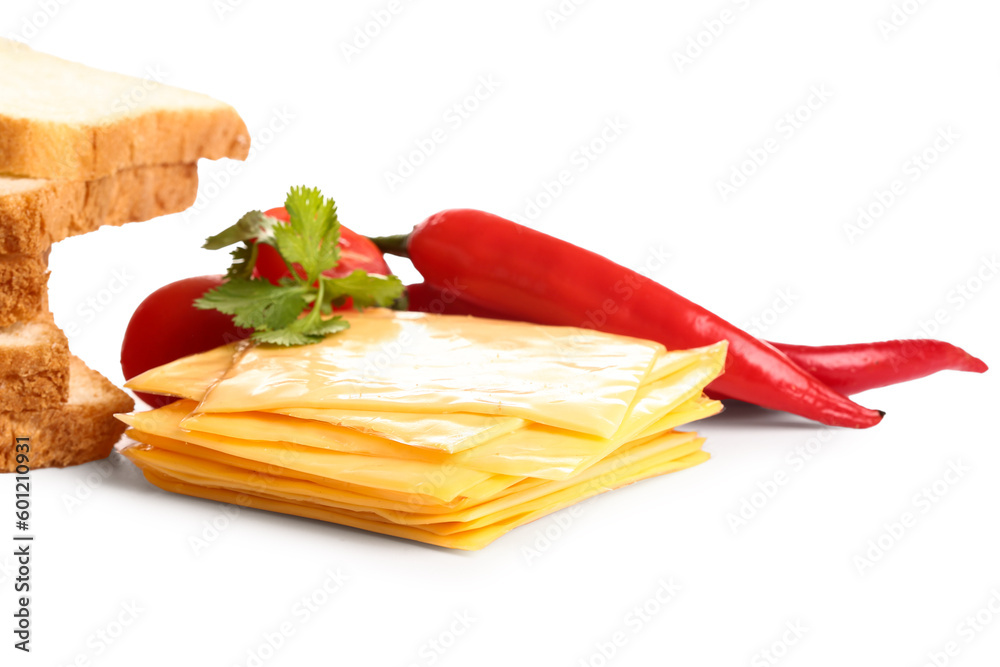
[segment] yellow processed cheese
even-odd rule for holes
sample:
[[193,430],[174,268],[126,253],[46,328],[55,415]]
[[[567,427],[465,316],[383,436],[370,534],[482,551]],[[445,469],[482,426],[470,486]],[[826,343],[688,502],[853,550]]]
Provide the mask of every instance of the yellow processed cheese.
[[[526,425],[525,420],[514,417],[465,413],[455,413],[447,415],[349,410],[328,407],[321,410],[307,408],[279,410],[275,412],[305,419],[315,419],[415,446],[451,452],[459,451]],[[210,387],[222,378],[235,358],[248,344],[224,346],[204,353],[182,358],[148,371],[128,381],[126,387],[135,391],[174,396],[201,402]]]
[[[341,482],[291,469],[233,456],[180,441],[130,429],[125,434],[140,444],[125,447],[122,452],[131,458],[134,451],[172,452],[187,458],[216,463],[247,471],[264,486],[273,476],[310,482],[324,489],[324,494],[344,502],[409,512],[440,513],[469,506],[472,502],[464,496],[447,502],[420,494],[408,494]],[[540,484],[543,480],[522,480],[502,489],[482,494],[483,498],[494,498],[508,492],[511,487],[528,488],[534,484]]]
[[[335,451],[418,461],[441,464],[448,460],[449,454],[441,450],[410,446],[357,430],[337,426],[321,421],[297,418],[285,415],[266,412],[219,413],[195,413],[184,416],[178,425],[185,430],[216,435],[238,440],[250,439],[264,441],[289,442],[299,445]],[[197,406],[191,401],[180,401],[172,405],[175,410],[190,411]]]
[[[424,461],[441,465],[447,463],[498,474],[562,479],[638,437],[666,431],[682,422],[661,417],[694,396],[715,376],[724,359],[725,345],[718,345],[687,352],[685,359],[689,366],[671,375],[641,387],[622,425],[613,438],[607,439],[537,424],[532,424],[447,458],[439,451],[411,447],[315,420],[297,419],[290,416],[256,412],[234,413],[196,413],[180,421],[181,428],[240,440],[284,441],[300,445],[346,452]],[[190,410],[193,404],[188,401],[172,406],[169,411]],[[703,409],[698,418],[713,414],[709,409]]]
[[200,401],[211,386],[221,378],[231,365],[234,359],[249,344],[244,342],[224,345],[203,353],[187,356],[147,371],[129,380],[125,386],[133,391],[173,396]]
[[[320,409],[314,408],[277,408],[272,412],[305,419],[316,420],[360,431],[417,447],[433,448],[455,453],[483,444],[491,439],[526,427],[530,422],[515,417],[466,413],[435,414],[353,410],[325,407]],[[689,350],[667,352],[658,357],[644,382],[650,384],[694,362]],[[217,369],[212,383],[226,371]]]
[[[674,426],[656,429],[657,422],[686,401],[700,395],[703,388],[718,375],[724,362],[726,348],[725,343],[690,351],[692,366],[640,388],[618,432],[609,439],[535,424],[499,437],[456,455],[453,460],[463,466],[511,475],[540,477],[548,479],[563,479],[598,461],[645,432],[650,435]],[[716,404],[716,412],[722,404]]]
[[[472,460],[482,460],[476,454],[482,447],[496,438],[503,437],[505,443],[525,441],[519,435],[537,431],[536,424],[519,419],[461,413],[434,415],[392,412],[375,413],[338,409],[290,408],[274,410],[273,412],[308,420],[321,421],[354,429],[413,446],[443,449],[454,454],[468,450],[469,465],[475,467]],[[664,401],[654,398],[649,401],[647,387],[672,377],[674,384],[699,382],[695,375],[690,374],[682,378],[677,373],[682,370],[696,367],[698,376],[703,375],[709,379],[716,377],[725,361],[725,342],[708,347],[667,353],[658,359],[646,380],[639,388],[625,420],[643,418],[662,409]],[[697,394],[707,381],[696,387],[692,385],[690,394]],[[619,437],[626,424],[622,424],[614,437]],[[704,410],[699,418],[715,414]],[[562,433],[575,433],[564,429],[553,429]],[[194,415],[190,420],[198,419],[200,415]],[[483,470],[495,470],[490,467]]]
[[[198,401],[202,400],[210,387],[224,376],[236,358],[250,343],[243,341],[222,346],[206,352],[181,358],[150,370],[128,381],[127,387],[135,391],[172,396]],[[657,358],[646,379],[647,383],[652,382],[672,373],[688,363],[689,350],[667,351]],[[352,416],[354,412],[342,411],[345,416]]]
[[[312,498],[313,490],[292,485],[282,489],[277,481],[267,487],[268,494],[259,494],[260,485],[240,469],[214,465],[206,467],[181,461],[164,462],[153,450],[137,447],[125,449],[125,453],[143,469],[148,480],[164,489],[188,495],[306,517],[458,549],[480,549],[513,528],[599,493],[639,480],[692,466],[707,459],[708,455],[698,449],[701,440],[679,444],[672,443],[665,447],[650,443],[651,452],[635,452],[635,459],[622,462],[610,460],[606,467],[595,469],[594,474],[586,479],[570,483],[549,483],[559,486],[523,502],[493,511],[467,522],[440,522],[421,526],[401,523],[393,519],[387,521],[378,513],[365,509],[357,511],[295,497]],[[229,485],[222,487],[216,485],[219,479],[229,479]]]
[[446,501],[470,492],[475,487],[491,478],[491,474],[453,466],[444,469],[436,464],[413,460],[404,460],[335,452],[281,442],[246,440],[235,440],[221,436],[184,430],[178,425],[187,412],[175,403],[154,411],[119,416],[125,423],[139,431],[183,441],[234,456],[292,469],[333,480],[408,494],[422,494]]
[[[669,461],[700,451],[704,439],[688,433],[670,433],[659,435],[631,445],[580,475],[565,480],[551,481],[525,489],[512,488],[510,493],[472,506],[434,514],[403,512],[390,510],[378,512],[379,516],[397,523],[427,526],[431,531],[454,532],[480,527],[512,517],[522,513],[556,505],[553,501],[557,494],[574,502],[593,494],[588,491],[602,492],[621,486],[621,479],[635,471],[645,469],[657,462]],[[436,524],[442,524],[441,528],[430,528]]]
[[700,450],[703,440],[692,434],[672,434],[653,438],[633,446],[572,480],[554,481],[524,489],[462,509],[433,514],[373,507],[358,495],[353,502],[341,492],[306,481],[272,475],[263,480],[260,475],[243,469],[155,447],[130,447],[125,454],[144,469],[152,469],[188,482],[209,486],[220,485],[229,489],[292,502],[306,502],[344,510],[375,515],[379,519],[410,525],[423,525],[429,530],[445,534],[489,525],[526,512],[552,505],[553,494],[566,492],[580,496],[591,490],[604,491],[619,485],[622,475],[661,462],[686,456]]
[[314,345],[285,348],[241,342],[166,364],[129,381],[129,388],[184,398],[157,410],[118,416],[131,427],[127,434],[138,443],[122,449],[152,483],[172,492],[311,518],[453,548],[479,549],[513,528],[601,492],[645,478],[690,467],[708,459],[697,434],[674,432],[675,427],[717,413],[722,407],[701,392],[724,368],[726,342],[698,349],[666,351],[656,343],[579,329],[459,317],[372,310],[347,316],[352,328]]
[[[460,452],[526,426],[530,422],[516,417],[465,413],[453,413],[440,415],[425,413],[382,412],[340,409],[336,408],[288,408],[274,410],[269,412],[302,420],[312,420],[386,439],[412,447],[449,453]],[[232,413],[204,413],[219,416]],[[197,419],[200,415],[196,414],[189,419]]]
[[199,408],[203,412],[230,412],[335,406],[340,409],[434,413],[469,412],[513,417],[609,438],[617,431],[636,392],[665,348],[654,342],[568,327],[550,327],[476,318],[374,310],[344,315],[352,327],[317,344],[299,347],[253,346],[244,351],[221,379],[209,389]]
[[[513,417],[465,413],[437,414],[363,411],[327,407],[322,409],[312,408],[295,408],[277,409],[273,412],[303,419],[321,421],[414,446],[456,452],[483,444],[491,439],[523,428],[529,422]],[[129,381],[126,386],[133,390],[181,397],[201,401],[209,387],[220,379],[230,366],[237,351],[236,344],[180,359],[149,371]],[[693,350],[670,351],[658,357],[643,386],[653,383],[695,363],[717,360],[724,352],[719,345]],[[193,415],[181,426],[205,431],[196,424],[201,415]],[[209,427],[208,432],[221,433]],[[284,439],[264,437],[260,439]]]
[[[144,471],[147,480],[162,489],[180,494],[301,517],[310,518],[381,534],[422,542],[451,549],[474,550],[481,549],[516,527],[528,523],[583,499],[579,498],[566,501],[555,507],[537,510],[488,527],[447,535],[438,535],[420,528],[363,518],[348,512],[334,510],[318,505],[280,501],[225,489],[188,484],[171,477],[151,471]],[[624,480],[621,485],[632,483],[646,478],[678,471],[697,465],[707,460],[708,455],[703,452],[696,453],[652,467],[633,478]],[[594,490],[593,495],[601,491]]]
[[719,414],[723,408],[721,401],[710,399],[702,394],[684,402],[671,412],[635,436],[640,439],[664,432],[686,424]]

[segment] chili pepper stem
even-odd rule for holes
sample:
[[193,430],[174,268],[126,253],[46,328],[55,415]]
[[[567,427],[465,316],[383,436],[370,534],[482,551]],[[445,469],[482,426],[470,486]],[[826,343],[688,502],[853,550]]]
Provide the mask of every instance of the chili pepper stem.
[[375,237],[368,237],[382,252],[399,256],[409,258],[408,244],[410,238],[410,234],[402,234],[398,235],[394,235]]

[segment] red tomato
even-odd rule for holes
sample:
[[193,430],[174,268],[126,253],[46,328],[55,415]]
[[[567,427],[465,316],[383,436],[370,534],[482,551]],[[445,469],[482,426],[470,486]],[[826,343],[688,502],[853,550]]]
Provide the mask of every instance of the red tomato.
[[[150,294],[137,308],[130,321],[124,336],[121,353],[121,363],[124,377],[128,380],[150,369],[189,355],[200,353],[230,342],[248,337],[252,330],[238,328],[233,324],[232,317],[213,310],[202,310],[194,307],[193,301],[224,281],[224,276],[202,276],[181,280],[167,285]],[[174,402],[174,398],[136,392],[140,398],[154,408]]]
[[[366,237],[358,234],[341,225],[340,245],[340,260],[337,267],[323,274],[334,278],[343,277],[358,269],[374,274],[389,275],[390,271],[380,250]],[[260,245],[253,273],[254,277],[264,277],[276,284],[280,278],[291,275],[288,268],[276,250],[269,245]],[[266,215],[288,222],[290,217],[285,208],[279,207],[265,212]]]

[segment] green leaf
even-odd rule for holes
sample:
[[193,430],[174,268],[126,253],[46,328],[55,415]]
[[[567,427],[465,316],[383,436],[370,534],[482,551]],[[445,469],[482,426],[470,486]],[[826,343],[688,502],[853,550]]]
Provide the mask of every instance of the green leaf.
[[347,297],[351,297],[356,308],[360,309],[365,307],[376,306],[386,307],[391,305],[403,294],[403,284],[396,275],[384,276],[373,274],[369,274],[359,268],[347,276],[340,278],[323,277],[325,297],[332,301],[337,300],[342,301]]
[[257,342],[285,346],[292,346],[313,344],[322,340],[322,337],[311,336],[285,328],[277,331],[258,331],[251,335],[251,339]]
[[226,273],[226,277],[231,279],[235,278],[250,279],[256,260],[258,252],[257,244],[242,244],[236,248],[231,253],[232,263]]
[[299,319],[283,329],[275,331],[262,331],[254,333],[252,337],[255,341],[286,346],[311,344],[321,342],[325,336],[349,329],[349,322],[338,316],[324,320],[320,319],[312,323],[308,317]]
[[336,212],[336,205],[332,199],[324,198],[317,188],[296,187],[291,189],[285,205],[290,217],[290,224],[276,226],[273,230],[276,247],[287,262],[301,265],[306,274],[306,281],[312,283],[325,271],[334,267],[339,260],[339,247],[340,227]]
[[[232,262],[227,273],[227,282],[207,292],[194,303],[198,308],[216,310],[232,316],[236,326],[254,328],[253,341],[278,345],[303,345],[319,342],[326,336],[349,328],[350,322],[333,312],[333,305],[341,305],[350,297],[358,310],[370,306],[399,306],[404,287],[398,277],[373,275],[359,269],[342,278],[329,278],[321,274],[337,267],[339,260],[340,225],[334,201],[324,197],[317,188],[293,187],[285,200],[290,219],[288,224],[257,211],[250,211],[234,225],[206,241],[205,247],[215,249],[241,244],[231,252]],[[265,279],[252,277],[260,244],[272,245],[292,272],[276,285]],[[293,268],[296,264],[302,267],[305,277]]]
[[350,325],[349,322],[339,315],[328,319],[321,319],[318,324],[308,330],[310,334],[324,336],[342,331],[348,329]]
[[255,210],[247,213],[235,224],[215,235],[208,238],[202,247],[211,250],[223,248],[233,244],[254,239],[270,239],[273,226],[281,223],[281,221],[265,215],[260,211]]
[[293,285],[274,285],[262,278],[252,279],[234,278],[211,290],[195,302],[195,306],[202,309],[214,309],[233,316],[236,326],[265,330],[276,330],[285,328],[294,322],[308,305],[306,288]]

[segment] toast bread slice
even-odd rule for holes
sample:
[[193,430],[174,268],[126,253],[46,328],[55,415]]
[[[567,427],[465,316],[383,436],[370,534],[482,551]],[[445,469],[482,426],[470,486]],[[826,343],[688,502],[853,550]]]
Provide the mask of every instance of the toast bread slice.
[[48,275],[47,254],[50,244],[66,237],[92,231],[104,224],[121,224],[184,210],[194,202],[198,189],[197,164],[161,165],[131,169],[95,181],[55,181],[35,179],[0,178],[0,327],[30,320],[45,308]]
[[131,411],[134,407],[132,399],[97,372],[92,370],[76,357],[71,357],[69,365],[69,394],[67,402],[57,407],[34,411],[22,410],[0,414],[0,472],[13,472],[17,467],[17,438],[30,438],[30,468],[63,467],[106,458],[124,431],[125,425],[113,416],[118,413]]
[[234,108],[210,97],[148,80],[104,71],[36,51],[14,40],[0,38],[0,174],[36,178],[72,180],[93,180],[132,167],[195,162],[199,158],[217,159],[222,158],[246,159],[251,139],[244,123]]
[[197,163],[167,164],[127,169],[102,178],[86,181],[67,181],[6,177],[0,177],[0,254],[36,254],[44,252],[51,244],[68,237],[93,231],[103,225],[119,225],[129,222],[137,222],[185,210],[195,202],[198,190]]
[[17,322],[25,322],[33,319],[41,312],[47,291],[48,272],[47,252],[42,254],[24,254],[0,255],[0,327],[6,327]]
[[69,397],[69,376],[70,356],[67,337],[54,323],[47,311],[33,321],[18,323],[0,329],[0,412],[23,410],[36,410],[54,407],[66,402]]

